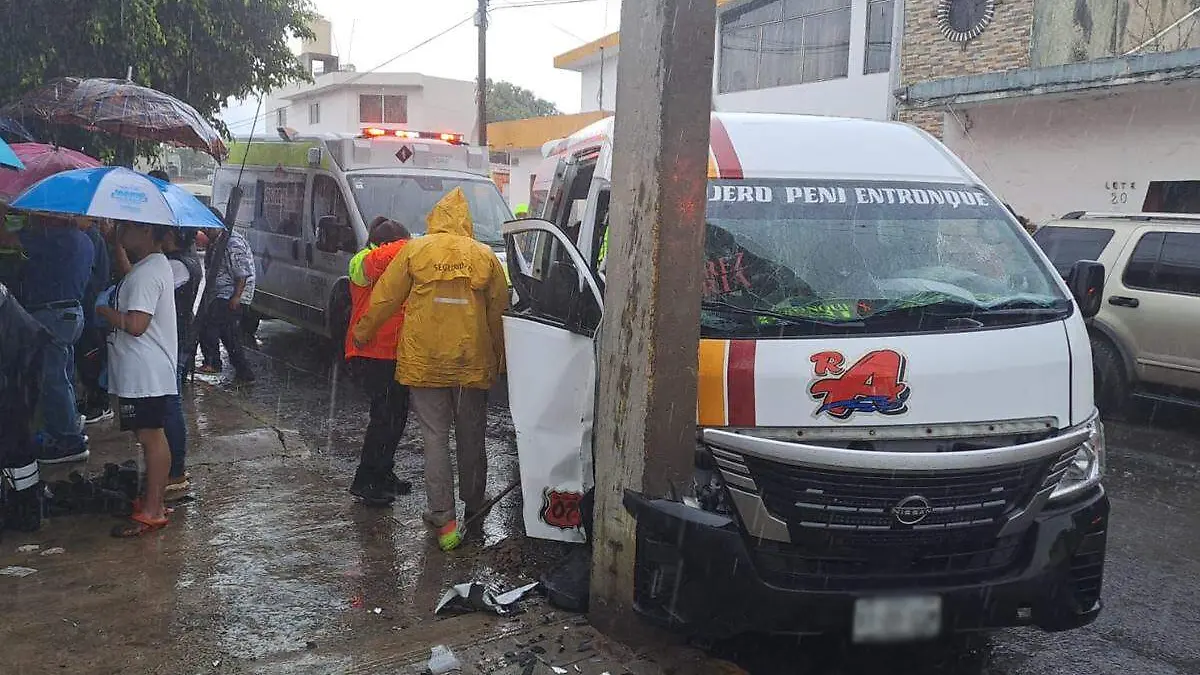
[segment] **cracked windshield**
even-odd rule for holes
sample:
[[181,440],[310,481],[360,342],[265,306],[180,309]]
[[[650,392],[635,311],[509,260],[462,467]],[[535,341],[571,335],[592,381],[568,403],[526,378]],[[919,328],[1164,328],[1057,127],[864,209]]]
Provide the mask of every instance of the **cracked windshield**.
[[0,617],[0,674],[861,675],[1176,675],[1200,670],[1200,80],[1200,0],[440,0],[0,0]]

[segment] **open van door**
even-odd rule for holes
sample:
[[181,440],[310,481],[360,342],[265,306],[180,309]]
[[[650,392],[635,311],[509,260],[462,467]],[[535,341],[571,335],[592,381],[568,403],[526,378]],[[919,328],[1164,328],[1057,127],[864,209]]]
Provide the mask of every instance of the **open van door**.
[[593,487],[592,440],[596,378],[594,338],[600,322],[603,297],[599,283],[572,242],[555,224],[540,220],[520,220],[504,226],[508,265],[516,303],[503,319],[508,368],[509,406],[516,431],[524,504],[524,519],[527,536],[567,542],[585,542],[580,505],[584,494]]

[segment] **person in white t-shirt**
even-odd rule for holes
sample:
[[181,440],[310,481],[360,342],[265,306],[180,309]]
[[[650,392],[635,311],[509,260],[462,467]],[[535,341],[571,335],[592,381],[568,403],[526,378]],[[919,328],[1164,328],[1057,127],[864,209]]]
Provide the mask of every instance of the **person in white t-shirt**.
[[125,222],[118,226],[118,240],[135,263],[116,289],[116,306],[96,308],[113,329],[108,338],[109,362],[109,392],[118,397],[121,430],[134,432],[144,451],[146,481],[143,497],[136,503],[130,522],[113,530],[114,536],[133,537],[165,527],[168,523],[164,495],[172,460],[165,430],[171,399],[178,395],[178,343],[173,270],[163,251],[164,240],[173,234],[168,228]]

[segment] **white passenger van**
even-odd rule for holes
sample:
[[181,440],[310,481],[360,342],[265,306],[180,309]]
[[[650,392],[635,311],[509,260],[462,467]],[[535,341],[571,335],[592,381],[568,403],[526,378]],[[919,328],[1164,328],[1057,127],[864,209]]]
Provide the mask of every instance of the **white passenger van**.
[[317,137],[233,143],[228,161],[216,171],[212,192],[214,205],[224,213],[232,188],[240,182],[244,191],[235,223],[247,236],[255,258],[257,280],[252,309],[258,315],[285,320],[341,343],[350,317],[348,266],[350,257],[367,244],[367,227],[379,215],[398,221],[418,237],[425,232],[427,214],[444,195],[458,186],[463,188],[469,202],[476,239],[502,252],[501,227],[513,216],[490,176],[486,149],[466,145],[461,134],[363,128],[361,135],[327,134]]
[[[1063,280],[997,197],[941,143],[916,128],[896,123],[800,116],[716,113],[712,114],[705,253],[704,284],[693,299],[702,306],[696,481],[679,500],[627,492],[625,506],[637,519],[636,609],[650,619],[695,634],[719,637],[744,632],[849,633],[858,641],[922,640],[952,633],[1030,624],[1053,632],[1088,624],[1098,615],[1110,502],[1103,491],[1104,439],[1094,405],[1086,319],[1097,312],[1104,267],[1084,260]],[[510,274],[518,303],[505,319],[510,401],[519,450],[527,533],[542,538],[583,542],[581,503],[593,485],[592,450],[596,368],[593,343],[604,303],[603,247],[613,172],[611,118],[547,147],[547,160],[535,180],[534,219],[505,226]]]

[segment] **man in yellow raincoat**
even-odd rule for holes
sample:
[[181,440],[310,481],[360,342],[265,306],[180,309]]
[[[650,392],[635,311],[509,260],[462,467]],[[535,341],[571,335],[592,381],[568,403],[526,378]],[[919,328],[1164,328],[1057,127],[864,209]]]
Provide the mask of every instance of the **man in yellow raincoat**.
[[491,249],[474,239],[468,202],[462,190],[457,188],[446,195],[429,213],[427,234],[410,242],[397,254],[372,291],[369,309],[354,327],[354,342],[365,345],[388,319],[404,307],[405,319],[397,346],[396,380],[410,388],[411,402],[423,435],[428,506],[423,519],[437,530],[439,544],[444,551],[455,548],[463,538],[457,521],[449,446],[449,428],[454,424],[461,494],[467,520],[484,506],[487,468],[484,446],[487,394],[505,367],[502,315],[508,307],[509,293],[502,265]]

